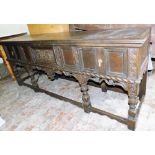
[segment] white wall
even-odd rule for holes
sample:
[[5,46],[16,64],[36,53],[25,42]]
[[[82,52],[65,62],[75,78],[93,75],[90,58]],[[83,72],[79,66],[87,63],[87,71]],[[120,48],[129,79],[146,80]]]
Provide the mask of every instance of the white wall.
[[0,37],[2,37],[12,35],[26,32],[29,33],[29,31],[27,25],[28,24],[0,24]]

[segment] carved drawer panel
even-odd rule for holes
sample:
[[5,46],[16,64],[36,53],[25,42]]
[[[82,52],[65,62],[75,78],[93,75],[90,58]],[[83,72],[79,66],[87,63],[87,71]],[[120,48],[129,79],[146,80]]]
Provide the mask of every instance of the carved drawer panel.
[[51,64],[51,65],[55,63],[55,59],[52,47],[40,48],[42,47],[29,47],[29,50],[31,54],[31,57],[34,63],[41,65],[47,65]]
[[106,62],[106,74],[109,75],[114,76],[127,77],[127,49],[113,48],[105,48]]

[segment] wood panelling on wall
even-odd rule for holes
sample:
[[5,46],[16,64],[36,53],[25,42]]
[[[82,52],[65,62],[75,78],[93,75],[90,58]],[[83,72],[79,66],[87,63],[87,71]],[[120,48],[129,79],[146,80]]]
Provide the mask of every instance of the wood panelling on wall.
[[67,24],[28,24],[28,27],[30,34],[40,34],[49,33],[64,32],[68,32],[69,30],[69,25]]

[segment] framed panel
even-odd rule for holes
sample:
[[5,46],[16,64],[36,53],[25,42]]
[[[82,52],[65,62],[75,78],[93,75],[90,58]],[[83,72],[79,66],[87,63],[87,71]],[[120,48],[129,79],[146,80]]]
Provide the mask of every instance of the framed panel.
[[96,52],[96,48],[92,47],[81,47],[83,48],[79,48],[79,51],[81,59],[80,58],[81,63],[80,61],[81,67],[81,71],[96,72],[97,72],[97,65]]
[[127,77],[127,49],[119,48],[107,48],[105,49],[106,61],[106,74],[109,75],[114,76]]

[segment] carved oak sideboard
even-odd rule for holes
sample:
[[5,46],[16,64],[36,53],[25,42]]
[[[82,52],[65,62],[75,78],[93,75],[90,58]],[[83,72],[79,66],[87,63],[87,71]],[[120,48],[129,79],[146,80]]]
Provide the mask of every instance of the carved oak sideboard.
[[[72,103],[83,108],[86,113],[95,112],[100,114],[109,116],[111,118],[128,125],[128,129],[135,130],[136,122],[140,107],[146,92],[147,66],[148,62],[148,52],[150,36],[150,29],[146,28],[122,28],[120,29],[111,29],[96,31],[70,32],[36,35],[25,35],[4,40],[3,39],[0,43],[6,51],[8,59],[11,64],[15,74],[18,84],[28,86],[32,88],[36,91],[41,91],[58,98]],[[88,92],[88,80],[93,80],[99,83],[103,91],[106,91],[106,84],[120,86],[128,93],[128,102],[129,106],[128,113],[128,118],[124,118],[96,108],[91,105],[90,98]],[[80,84],[82,95],[82,103],[74,101],[65,97],[56,94],[39,88],[35,74],[37,74],[40,70],[45,72],[51,79],[55,80],[55,74],[61,74],[74,77]],[[28,85],[23,81],[27,78],[30,78],[32,85]],[[26,72],[28,77],[22,77]]]

